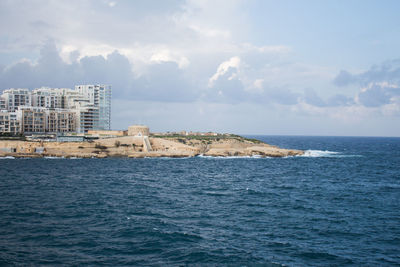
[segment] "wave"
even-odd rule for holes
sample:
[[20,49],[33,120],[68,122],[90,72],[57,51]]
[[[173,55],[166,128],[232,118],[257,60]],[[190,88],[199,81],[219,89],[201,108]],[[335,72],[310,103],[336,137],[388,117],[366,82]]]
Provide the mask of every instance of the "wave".
[[355,157],[363,157],[360,155],[353,155],[343,154],[340,152],[331,151],[325,150],[326,151],[320,150],[306,150],[304,154],[295,157],[310,157],[315,158],[319,157],[332,158],[336,158]]
[[197,156],[196,157],[212,159],[255,159],[268,158],[272,158],[270,157],[264,157],[260,155],[246,156],[208,156],[201,154]]
[[0,159],[15,159],[15,157],[11,156],[7,156],[3,157],[0,157]]
[[193,158],[192,156],[176,157],[160,156],[162,157],[147,157],[139,158],[141,157],[137,158],[130,158],[133,159],[163,159],[168,160],[175,159],[173,160],[180,159],[189,159]]
[[[303,155],[293,156],[288,156],[283,158],[287,158],[305,157],[316,158],[335,158],[356,157],[363,157],[360,155],[354,155],[344,154],[340,152],[331,151],[325,150],[326,151],[320,150],[306,150]],[[208,156],[201,154],[195,157],[201,158],[212,159],[270,159],[274,157],[266,157],[258,155],[248,156]],[[167,160],[176,159],[189,159],[193,157],[181,157],[177,158],[173,157],[145,157],[145,159],[169,159]],[[80,157],[68,157],[66,158],[62,156],[61,157],[49,156],[45,156],[44,159],[83,159]],[[6,156],[4,157],[0,157],[0,159],[17,159],[12,156]],[[30,157],[26,157],[20,159],[26,159]]]

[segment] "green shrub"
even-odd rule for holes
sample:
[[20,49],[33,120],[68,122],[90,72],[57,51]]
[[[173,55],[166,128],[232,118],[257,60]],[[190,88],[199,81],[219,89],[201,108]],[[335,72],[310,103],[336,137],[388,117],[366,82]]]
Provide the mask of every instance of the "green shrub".
[[95,147],[96,149],[100,149],[103,150],[107,149],[107,147],[99,144],[96,144]]

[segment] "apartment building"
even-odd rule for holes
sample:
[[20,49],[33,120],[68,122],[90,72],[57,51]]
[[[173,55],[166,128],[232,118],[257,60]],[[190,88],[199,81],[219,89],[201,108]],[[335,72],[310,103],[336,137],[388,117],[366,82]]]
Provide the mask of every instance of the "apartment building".
[[66,89],[42,87],[43,88],[38,88],[32,91],[31,96],[32,101],[32,106],[36,107],[55,108],[66,108],[65,99],[65,94],[68,89]]
[[1,110],[0,113],[0,133],[7,133],[15,135],[19,133],[20,133],[20,123],[18,119],[17,118],[17,113],[15,112],[10,112],[6,110]]
[[98,108],[98,117],[99,119],[96,125],[94,125],[94,129],[99,130],[111,130],[111,86],[107,85],[78,85],[74,87],[76,92],[77,91],[83,96],[89,99],[90,104],[91,104]]
[[49,133],[72,132],[76,132],[76,113],[73,111],[65,109],[51,109],[40,107],[36,107],[20,106],[17,111],[17,118],[21,123],[20,128],[23,133]]
[[76,132],[76,114],[74,111],[66,110],[50,110],[47,112],[46,123],[46,128],[47,132],[60,133],[72,132]]
[[11,88],[13,89],[4,90],[2,96],[5,102],[5,107],[8,111],[13,112],[17,110],[19,105],[20,106],[31,106],[31,92],[27,89],[17,89]]
[[0,111],[7,110],[6,101],[1,95],[0,98]]
[[12,89],[4,90],[2,95],[0,95],[0,109],[3,113],[7,112],[12,113],[13,120],[10,120],[10,115],[3,116],[0,128],[0,132],[7,132],[14,131],[22,133],[32,133],[49,132],[53,133],[62,132],[70,132],[85,133],[91,130],[110,130],[111,126],[111,86],[105,85],[79,85],[74,88],[76,89],[40,87],[31,91],[27,89]]
[[45,110],[47,109],[43,108],[33,107],[25,106],[27,107],[20,106],[17,112],[18,116],[19,121],[20,119],[21,125],[21,132],[26,133],[41,133],[46,132]]
[[86,133],[90,130],[93,130],[98,129],[99,115],[99,108],[89,102],[89,100],[85,99],[74,99],[73,103],[74,103],[73,109],[71,109],[75,112],[76,116],[76,132],[79,133]]

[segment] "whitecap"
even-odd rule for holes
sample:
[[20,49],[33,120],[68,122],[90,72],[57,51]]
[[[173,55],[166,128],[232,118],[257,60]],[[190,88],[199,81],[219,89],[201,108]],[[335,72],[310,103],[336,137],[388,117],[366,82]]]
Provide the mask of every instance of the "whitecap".
[[15,157],[11,156],[7,156],[3,157],[0,157],[0,159],[15,159]]
[[297,157],[307,157],[316,158],[320,157],[333,158],[355,157],[361,157],[361,155],[347,155],[340,152],[331,151],[325,150],[306,150],[304,154],[296,156]]
[[196,157],[212,159],[254,159],[265,158],[269,158],[267,157],[263,157],[259,155],[247,156],[207,156],[203,154],[201,154]]

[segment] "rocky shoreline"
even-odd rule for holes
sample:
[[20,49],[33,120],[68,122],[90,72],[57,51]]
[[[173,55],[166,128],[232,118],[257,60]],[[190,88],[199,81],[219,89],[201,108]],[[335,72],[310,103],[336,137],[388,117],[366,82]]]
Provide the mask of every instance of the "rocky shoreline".
[[157,157],[166,157],[175,158],[199,156],[226,157],[234,156],[243,157],[282,157],[303,155],[305,151],[289,149],[284,149],[264,143],[260,141],[237,136],[221,138],[201,137],[194,138],[185,136],[173,137],[153,137],[126,136],[122,137],[101,139],[91,142],[57,142],[0,140],[0,157],[30,158],[53,157],[76,158],[102,158],[115,157],[134,158]]

